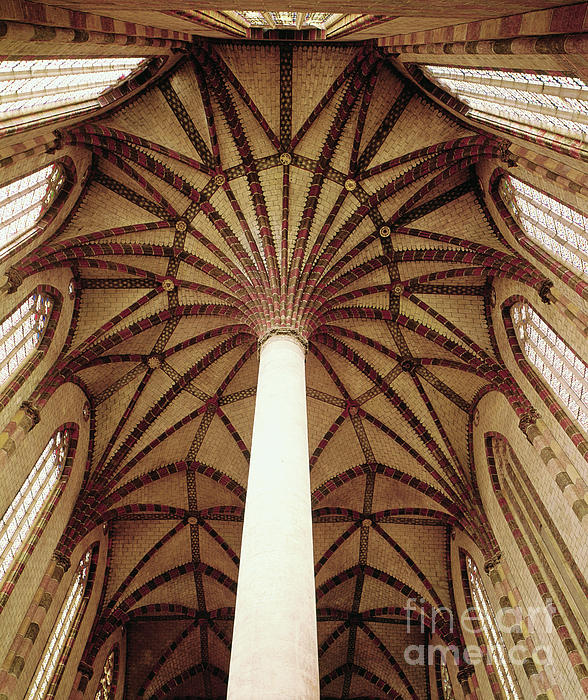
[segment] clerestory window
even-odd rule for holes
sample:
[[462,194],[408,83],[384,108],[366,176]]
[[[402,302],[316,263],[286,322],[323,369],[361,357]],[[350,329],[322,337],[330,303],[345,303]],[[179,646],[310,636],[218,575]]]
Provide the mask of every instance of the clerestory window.
[[583,429],[588,432],[588,366],[543,320],[527,302],[517,302],[511,309],[511,316],[521,349],[529,361],[538,371]]
[[54,303],[50,296],[35,291],[7,317],[2,322],[0,326],[0,387],[4,385],[34,352],[39,345],[47,328],[47,323]]
[[496,671],[505,696],[509,700],[522,700],[518,685],[511,670],[508,660],[508,653],[496,621],[482,580],[476,565],[470,556],[466,554],[466,567],[472,600],[485,641],[490,659]]
[[48,209],[63,185],[65,178],[63,170],[59,164],[52,164],[24,177],[16,180],[0,188],[0,252],[4,252],[15,242],[19,241],[35,232],[35,226]]
[[5,122],[31,115],[43,117],[50,116],[48,112],[57,108],[68,107],[67,112],[99,106],[98,98],[127,79],[142,67],[146,58],[56,58],[6,60],[0,61],[0,126]]
[[90,569],[93,555],[93,546],[82,557],[74,575],[73,580],[57,619],[53,627],[41,660],[27,694],[27,700],[43,700],[49,694],[54,695],[62,675],[78,629],[82,619],[91,591]]
[[588,135],[588,86],[579,77],[522,71],[435,65],[422,66],[424,74],[432,81],[456,97],[469,108],[468,114],[479,119],[523,131],[528,127],[570,136],[584,141]]
[[63,471],[68,451],[69,435],[68,431],[58,431],[51,438],[0,521],[0,581],[3,579],[29,538],[40,513],[49,500]]
[[113,700],[116,692],[119,657],[118,646],[115,646],[109,654],[105,662],[94,700]]
[[543,248],[569,267],[574,268],[583,274],[588,274],[588,217],[541,191],[508,174],[500,180],[500,192],[503,200],[523,231]]

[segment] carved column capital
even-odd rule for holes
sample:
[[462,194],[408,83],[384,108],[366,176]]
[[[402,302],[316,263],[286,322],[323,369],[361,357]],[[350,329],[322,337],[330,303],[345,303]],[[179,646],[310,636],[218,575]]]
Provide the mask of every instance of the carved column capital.
[[517,160],[515,154],[510,152],[511,142],[505,139],[501,139],[499,143],[499,160],[504,163],[509,167],[517,167]]
[[487,559],[486,560],[483,567],[484,571],[488,574],[500,563],[502,554],[500,551],[498,551]]
[[531,427],[535,425],[540,418],[540,415],[536,409],[532,408],[525,413],[520,417],[519,422],[519,429],[525,434],[527,438],[531,441],[528,432]]
[[538,294],[542,302],[546,304],[551,304],[553,297],[551,291],[553,287],[553,281],[545,279],[542,283],[538,291]]
[[58,551],[54,551],[53,558],[57,565],[59,565],[63,570],[65,572],[70,568],[71,564],[69,557],[62,553]]
[[24,401],[21,405],[21,410],[23,410],[25,415],[22,426],[26,433],[27,432],[40,422],[40,414],[39,410],[32,402],[28,401]]
[[471,664],[467,664],[459,667],[457,671],[457,678],[459,683],[463,685],[468,683],[469,678],[474,674],[475,670],[474,666]]
[[286,327],[275,327],[266,332],[258,341],[258,350],[260,350],[263,344],[271,337],[277,335],[287,335],[291,336],[297,340],[306,352],[308,348],[308,342],[298,330]]
[[82,676],[86,677],[89,680],[93,677],[93,670],[92,666],[83,661],[81,661],[78,666],[78,670]]
[[17,291],[24,278],[23,274],[15,267],[11,265],[4,274],[4,278],[0,286],[0,292],[7,294],[11,294]]

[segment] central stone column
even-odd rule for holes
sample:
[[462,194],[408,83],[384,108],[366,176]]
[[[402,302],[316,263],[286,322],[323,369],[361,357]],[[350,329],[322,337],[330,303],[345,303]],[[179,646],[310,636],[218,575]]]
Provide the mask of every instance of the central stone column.
[[319,680],[308,444],[305,377],[305,347],[295,334],[274,334],[261,343],[259,370],[243,531],[228,689],[228,700],[307,700],[319,698]]

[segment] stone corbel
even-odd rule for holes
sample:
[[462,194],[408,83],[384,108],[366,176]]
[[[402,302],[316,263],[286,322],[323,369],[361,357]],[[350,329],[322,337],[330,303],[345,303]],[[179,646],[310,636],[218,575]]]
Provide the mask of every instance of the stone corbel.
[[36,425],[40,422],[40,414],[39,410],[31,401],[26,401],[21,404],[21,410],[24,411],[24,415],[23,420],[21,426],[24,432],[28,432]]
[[4,273],[0,286],[0,295],[5,296],[3,295],[11,294],[17,291],[24,278],[23,274],[18,269],[12,266]]
[[546,304],[551,304],[554,299],[551,291],[553,287],[553,281],[545,279],[538,290],[538,294],[542,302]]

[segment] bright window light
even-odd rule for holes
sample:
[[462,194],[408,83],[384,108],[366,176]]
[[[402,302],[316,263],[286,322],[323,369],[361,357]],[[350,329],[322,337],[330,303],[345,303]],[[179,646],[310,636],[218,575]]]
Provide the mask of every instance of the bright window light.
[[29,536],[39,513],[47,501],[62,472],[67,454],[69,439],[67,431],[59,431],[52,437],[22,485],[18,493],[0,521],[0,581],[5,576],[17,556],[19,551]]
[[507,206],[525,233],[560,260],[584,274],[588,273],[588,217],[518,179],[509,175],[501,179],[501,193]]
[[509,124],[520,128],[526,125],[540,129],[568,135],[584,140],[588,134],[588,86],[577,77],[490,69],[427,65],[423,67],[424,74],[435,83],[455,96],[468,106],[470,115],[492,122]]
[[527,302],[520,302],[512,306],[511,317],[523,352],[584,430],[588,432],[588,366],[543,320]]
[[65,179],[62,168],[54,163],[44,168],[0,188],[0,251],[13,241],[31,230],[52,203],[63,184]]
[[43,111],[57,106],[86,104],[95,105],[98,97],[125,80],[145,62],[145,58],[98,58],[72,59],[57,58],[53,59],[0,60],[0,120]]
[[34,351],[38,346],[44,334],[53,304],[51,297],[37,293],[33,293],[14,311],[3,321],[0,327],[0,386],[4,385],[16,371]]

